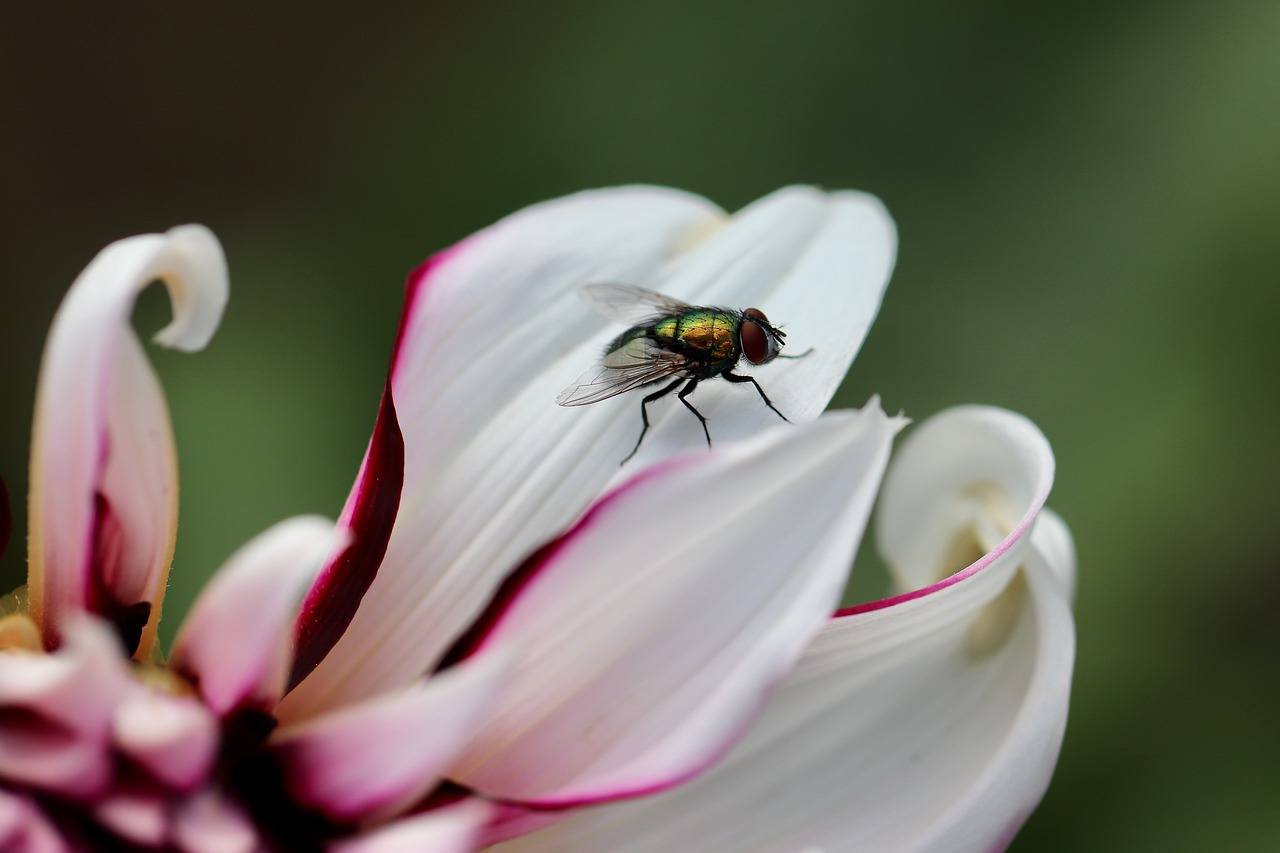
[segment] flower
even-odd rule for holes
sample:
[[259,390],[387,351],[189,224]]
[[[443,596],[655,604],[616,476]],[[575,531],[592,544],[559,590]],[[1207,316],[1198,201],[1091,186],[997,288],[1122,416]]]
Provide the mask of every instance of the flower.
[[[156,341],[186,350],[201,348],[217,326],[228,290],[219,244],[198,225],[121,241],[105,249],[75,282],[54,323],[42,363],[32,453],[28,604],[14,596],[0,633],[0,839],[14,849],[58,849],[99,840],[197,850],[326,844],[345,850],[452,850],[505,841],[514,849],[653,849],[697,843],[704,849],[988,849],[1010,839],[1048,784],[1065,720],[1073,641],[1069,602],[1074,559],[1065,525],[1043,509],[1053,458],[1036,428],[1014,414],[980,407],[949,411],[915,429],[887,474],[877,521],[880,545],[903,594],[835,612],[899,428],[874,399],[861,410],[821,414],[869,329],[894,262],[894,227],[878,201],[861,194],[788,188],[729,217],[703,199],[673,190],[633,187],[577,194],[523,210],[436,256],[411,274],[385,389],[366,456],[336,526],[313,516],[285,521],[248,543],[208,584],[161,662],[154,639],[176,526],[176,467],[163,394],[127,321],[136,292],[157,277],[168,286],[176,317]],[[795,425],[780,424],[752,393],[712,382],[697,392],[718,443],[709,454],[692,422],[659,409],[640,453],[619,470],[638,426],[632,398],[566,411],[553,401],[611,333],[574,295],[590,281],[638,282],[694,302],[762,306],[814,355],[765,367],[759,378]]]

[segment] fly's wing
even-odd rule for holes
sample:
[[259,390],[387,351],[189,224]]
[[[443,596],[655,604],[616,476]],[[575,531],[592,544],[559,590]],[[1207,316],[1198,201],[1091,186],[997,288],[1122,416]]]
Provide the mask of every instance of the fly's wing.
[[663,348],[650,338],[634,338],[606,354],[601,363],[588,370],[558,396],[556,402],[562,406],[580,406],[595,403],[653,382],[679,374],[687,367],[687,361],[683,356]]
[[693,306],[681,301],[644,288],[625,284],[600,283],[586,285],[581,288],[582,295],[602,316],[631,326],[657,315],[679,314],[690,310]]

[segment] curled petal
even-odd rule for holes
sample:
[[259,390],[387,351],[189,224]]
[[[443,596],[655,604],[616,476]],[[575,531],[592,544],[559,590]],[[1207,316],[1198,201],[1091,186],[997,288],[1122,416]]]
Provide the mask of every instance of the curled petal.
[[[826,193],[803,187],[779,191],[730,217],[702,198],[662,188],[629,187],[583,193],[522,210],[435,257],[412,275],[390,378],[404,442],[404,483],[399,512],[380,568],[343,637],[319,666],[285,700],[281,712],[291,719],[409,682],[431,667],[486,604],[511,565],[574,521],[599,494],[629,472],[672,454],[704,447],[702,433],[684,408],[674,403],[650,407],[654,425],[637,457],[620,476],[618,465],[636,440],[639,402],[634,396],[572,410],[554,405],[557,394],[593,362],[618,327],[595,315],[578,291],[585,283],[610,281],[642,285],[694,302],[760,307],[787,329],[796,349],[815,348],[805,359],[775,362],[757,371],[760,381],[784,413],[796,421],[812,420],[826,407],[873,319],[893,264],[896,240],[893,223],[877,200],[859,193]],[[695,395],[717,442],[750,436],[778,421],[749,387],[706,382]]]
[[341,823],[383,820],[414,804],[438,784],[441,773],[460,752],[505,675],[505,664],[498,656],[486,656],[419,683],[279,730],[272,738],[270,747],[294,800]]
[[203,347],[218,324],[227,296],[226,266],[220,245],[208,229],[193,225],[119,241],[105,248],[78,277],[60,307],[47,340],[39,377],[31,459],[29,528],[31,613],[50,644],[55,644],[69,615],[89,608],[113,622],[130,652],[145,659],[152,645],[173,548],[177,514],[177,475],[171,426],[159,382],[128,322],[135,298],[152,280],[162,280],[170,291],[174,321],[155,337],[159,344],[189,351]]
[[512,579],[462,648],[465,655],[509,654],[515,662],[512,675],[449,777],[491,797],[557,808],[651,793],[685,781],[712,766],[755,718],[769,692],[785,676],[838,601],[899,422],[887,417],[874,400],[863,412],[831,413],[813,424],[779,427],[744,445],[684,458],[645,472],[596,504],[574,528],[533,557]]
[[[833,619],[806,652],[802,662],[750,733],[718,768],[692,784],[655,798],[583,812],[500,850],[603,849],[629,851],[674,849],[694,837],[704,849],[962,851],[1001,850],[1042,794],[1054,765],[1065,719],[1075,639],[1067,597],[1052,562],[1065,552],[1032,526],[1052,475],[1052,460],[1042,436],[1021,418],[994,410],[969,409],[944,414],[917,429],[890,470],[880,511],[882,528],[904,536],[914,521],[919,538],[948,540],[968,524],[971,533],[1004,526],[1005,534],[951,583],[931,585],[922,595],[873,602]],[[942,506],[990,476],[1022,490],[1005,492],[985,517],[940,511]],[[981,471],[972,457],[935,454],[946,445],[976,452],[985,446],[978,434],[1003,447],[1001,463]],[[921,567],[893,564],[902,576]]]
[[313,516],[301,516],[279,523],[249,542],[233,555],[203,591],[176,637],[171,665],[193,677],[206,704],[219,716],[246,705],[269,710],[283,691],[291,659],[292,624],[299,597],[328,554],[333,552],[344,537],[329,520]]
[[109,734],[113,710],[128,681],[117,641],[103,625],[81,617],[64,625],[64,647],[51,655],[16,652],[0,653],[0,708],[4,716],[0,728],[0,777],[74,797],[92,796],[106,784],[111,774]]
[[433,853],[467,853],[474,850],[492,810],[490,805],[478,799],[469,799],[458,803],[407,817],[381,828],[331,845],[330,853],[408,853],[412,851],[429,851]]
[[183,790],[191,789],[204,779],[212,764],[219,738],[217,722],[202,703],[191,697],[168,695],[141,685],[135,685],[121,703],[114,718],[113,735],[116,747],[163,784]]

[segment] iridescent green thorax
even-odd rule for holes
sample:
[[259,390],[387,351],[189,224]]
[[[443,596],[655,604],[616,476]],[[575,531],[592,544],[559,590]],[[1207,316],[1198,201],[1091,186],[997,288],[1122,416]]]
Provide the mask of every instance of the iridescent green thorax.
[[735,313],[714,310],[700,309],[663,318],[655,323],[652,328],[653,337],[659,342],[674,349],[685,350],[706,360],[717,362],[729,359],[738,359],[738,328],[742,319]]

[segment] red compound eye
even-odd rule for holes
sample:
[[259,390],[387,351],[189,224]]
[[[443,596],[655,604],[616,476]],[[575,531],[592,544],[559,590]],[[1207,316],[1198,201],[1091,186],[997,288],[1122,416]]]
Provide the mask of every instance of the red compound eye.
[[[740,340],[743,353],[752,364],[761,364],[767,360],[771,349],[768,336],[763,327],[752,319],[744,319],[740,333]],[[749,316],[749,312],[756,309],[749,309],[743,316]]]
[[743,311],[744,317],[762,321],[767,324],[768,322],[766,315],[759,308],[748,308]]

